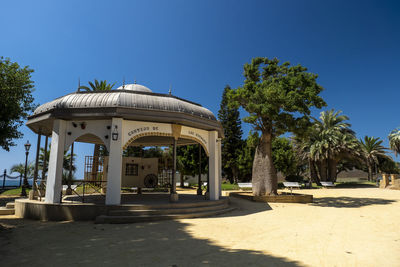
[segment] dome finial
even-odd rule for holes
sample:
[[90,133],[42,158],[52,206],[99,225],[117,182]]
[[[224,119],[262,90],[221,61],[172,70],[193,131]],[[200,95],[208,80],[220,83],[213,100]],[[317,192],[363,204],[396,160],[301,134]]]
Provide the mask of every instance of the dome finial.
[[124,83],[123,85],[117,88],[117,90],[124,90],[140,92],[145,92],[152,93],[152,91],[148,88],[142,85],[138,84],[126,84]]
[[137,84],[136,79],[134,80],[134,84]]
[[169,94],[170,95],[172,95],[172,85],[170,83]]
[[125,77],[123,77],[123,84],[122,89],[125,89]]

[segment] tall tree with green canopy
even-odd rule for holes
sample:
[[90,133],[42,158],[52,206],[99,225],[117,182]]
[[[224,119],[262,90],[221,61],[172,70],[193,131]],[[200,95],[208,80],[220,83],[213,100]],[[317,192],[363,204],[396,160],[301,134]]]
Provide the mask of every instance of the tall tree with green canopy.
[[273,163],[271,146],[273,138],[287,132],[292,132],[294,133],[305,130],[310,124],[309,116],[311,107],[321,108],[326,104],[319,94],[323,89],[316,81],[318,75],[307,72],[307,68],[300,65],[292,66],[287,61],[279,65],[279,60],[275,58],[271,60],[263,57],[253,58],[251,64],[244,64],[244,72],[245,80],[243,86],[233,90],[229,94],[231,102],[234,106],[241,106],[250,114],[243,120],[252,124],[255,129],[261,132],[260,141],[256,149],[253,165],[252,182],[253,194],[257,196],[264,195],[277,195],[277,174]]
[[346,122],[350,119],[340,111],[333,110],[330,110],[321,112],[319,120],[314,118],[314,126],[313,124],[314,138],[310,147],[311,157],[317,162],[321,181],[330,181],[335,182],[337,175],[337,167],[338,163],[342,158],[355,156],[360,157],[360,146],[358,141],[355,136],[355,132],[350,129],[350,123]]
[[338,167],[340,164],[340,171],[349,166],[350,162],[356,163],[361,153],[360,145],[353,132],[350,128],[351,125],[347,122],[348,118],[339,111],[330,110],[321,112],[319,120],[315,118],[312,126],[308,128],[305,133],[297,135],[293,138],[297,154],[301,160],[308,162],[309,171],[311,180],[318,184],[322,181],[330,181],[335,182],[338,172]]
[[[177,168],[181,175],[181,179],[180,183],[182,188],[184,185],[184,176],[186,175],[193,176],[197,176],[199,171],[199,149],[199,145],[188,145],[184,146],[177,146]],[[201,172],[205,174],[208,169],[208,161],[204,150],[202,146],[200,146],[202,152],[201,163]],[[172,149],[169,150],[172,152]]]
[[298,167],[295,152],[293,146],[291,142],[288,138],[284,137],[275,137],[272,142],[272,149],[273,155],[272,153],[273,161],[274,165],[277,171],[280,171],[283,175],[287,176],[292,175],[297,175],[299,171],[298,172]]
[[366,163],[368,170],[368,181],[371,181],[373,177],[373,172],[374,166],[378,166],[379,164],[379,158],[389,157],[386,154],[386,149],[385,147],[381,145],[383,141],[378,138],[366,136],[365,135],[364,140],[360,139],[361,149],[362,147],[362,155]]
[[318,175],[317,161],[315,159],[311,154],[311,148],[313,144],[317,141],[319,136],[314,126],[310,126],[307,131],[301,134],[296,134],[293,138],[294,148],[296,152],[297,158],[300,161],[307,162],[308,166],[309,176],[312,182],[314,182],[319,185],[321,185],[320,181],[320,177]]
[[243,141],[241,152],[238,159],[238,163],[240,178],[241,181],[246,182],[251,180],[252,174],[252,166],[254,159],[255,150],[259,142],[259,136],[257,131],[250,131],[247,138],[244,142]]
[[238,160],[241,153],[242,145],[242,133],[240,115],[238,108],[230,106],[229,103],[228,94],[231,89],[228,84],[224,89],[220,106],[220,109],[218,113],[218,117],[223,127],[225,137],[222,141],[222,145],[221,149],[222,153],[222,166],[225,174],[231,183],[237,183],[239,174]]
[[33,81],[31,79],[31,73],[34,71],[27,66],[21,68],[17,62],[12,62],[7,58],[0,57],[0,138],[0,146],[7,151],[9,151],[10,147],[16,145],[12,140],[20,138],[24,135],[17,129],[23,124],[24,119],[26,119],[30,112],[34,110],[35,106],[33,103],[34,99],[31,93],[34,89]]
[[392,174],[399,174],[400,172],[400,165],[399,163],[394,161],[391,157],[387,156],[388,157],[382,157],[378,156],[378,169],[380,172]]
[[398,128],[393,130],[392,130],[388,137],[389,139],[389,141],[390,149],[394,151],[396,156],[399,152],[400,154],[400,128]]

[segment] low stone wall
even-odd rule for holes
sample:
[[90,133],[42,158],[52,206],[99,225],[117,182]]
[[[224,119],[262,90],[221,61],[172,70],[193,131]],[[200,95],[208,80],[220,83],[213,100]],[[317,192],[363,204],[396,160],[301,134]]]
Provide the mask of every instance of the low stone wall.
[[[397,188],[400,184],[400,179],[399,179],[397,174],[382,174],[382,179],[379,184],[379,187],[383,189],[389,186],[392,188]],[[391,180],[391,182],[389,182],[389,181],[389,176]]]
[[292,195],[290,194],[283,194],[275,196],[253,196],[252,193],[240,192],[232,192],[228,195],[230,196],[237,197],[257,202],[262,202],[283,203],[312,203],[313,201],[313,195],[297,194],[293,193]]
[[82,204],[70,204],[66,203],[58,204],[51,204],[33,200],[20,199],[15,201],[15,215],[20,218],[26,218],[47,221],[85,221],[94,220],[98,216],[107,213],[107,206],[103,205],[97,205],[88,203]]
[[15,215],[20,218],[32,219],[46,221],[90,221],[95,220],[97,216],[107,214],[111,210],[141,210],[164,209],[171,209],[194,208],[212,206],[218,206],[229,203],[229,198],[224,197],[215,201],[205,201],[203,197],[198,202],[197,200],[191,201],[190,198],[187,202],[173,203],[168,202],[162,203],[153,202],[150,200],[146,203],[145,199],[142,204],[132,204],[110,205],[87,203],[64,203],[55,204],[45,203],[37,200],[19,199],[15,200]]

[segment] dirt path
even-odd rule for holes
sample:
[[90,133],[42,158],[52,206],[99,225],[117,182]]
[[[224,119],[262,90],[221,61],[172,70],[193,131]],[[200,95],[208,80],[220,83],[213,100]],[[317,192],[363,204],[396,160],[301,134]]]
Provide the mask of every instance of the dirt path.
[[192,219],[123,225],[96,225],[90,222],[41,222],[17,219],[13,216],[0,216],[0,223],[11,230],[0,229],[0,253],[2,266],[20,266],[27,263],[31,266],[103,265],[148,266],[311,266],[400,266],[400,191],[368,189],[332,189],[302,190],[303,193],[312,193],[315,198],[314,204],[273,204],[255,203],[238,199],[232,199],[232,205],[237,208],[234,212],[212,218]]

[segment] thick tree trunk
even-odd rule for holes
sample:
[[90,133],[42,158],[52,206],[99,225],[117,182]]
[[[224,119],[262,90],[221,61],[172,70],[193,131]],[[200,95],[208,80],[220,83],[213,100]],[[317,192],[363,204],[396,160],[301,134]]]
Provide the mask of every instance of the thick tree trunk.
[[180,187],[182,187],[183,189],[184,185],[184,176],[182,172],[180,172]]
[[252,176],[252,188],[254,196],[269,195],[277,195],[277,174],[273,164],[271,144],[272,140],[271,134],[267,133],[262,133],[259,144],[256,149],[253,163]]
[[234,167],[232,168],[233,180],[231,183],[231,184],[233,183],[237,184],[238,182],[238,168]]
[[369,163],[367,163],[368,167],[368,181],[371,181],[372,180],[373,172],[372,165]]
[[333,159],[329,159],[329,166],[328,175],[329,173],[328,179],[329,181],[336,182],[337,174],[337,161]]
[[318,185],[320,185],[320,181],[318,176],[317,171],[315,164],[315,162],[313,160],[309,159],[310,178],[312,182],[314,182]]
[[327,167],[326,160],[321,160],[318,165],[319,172],[321,181],[327,181]]

